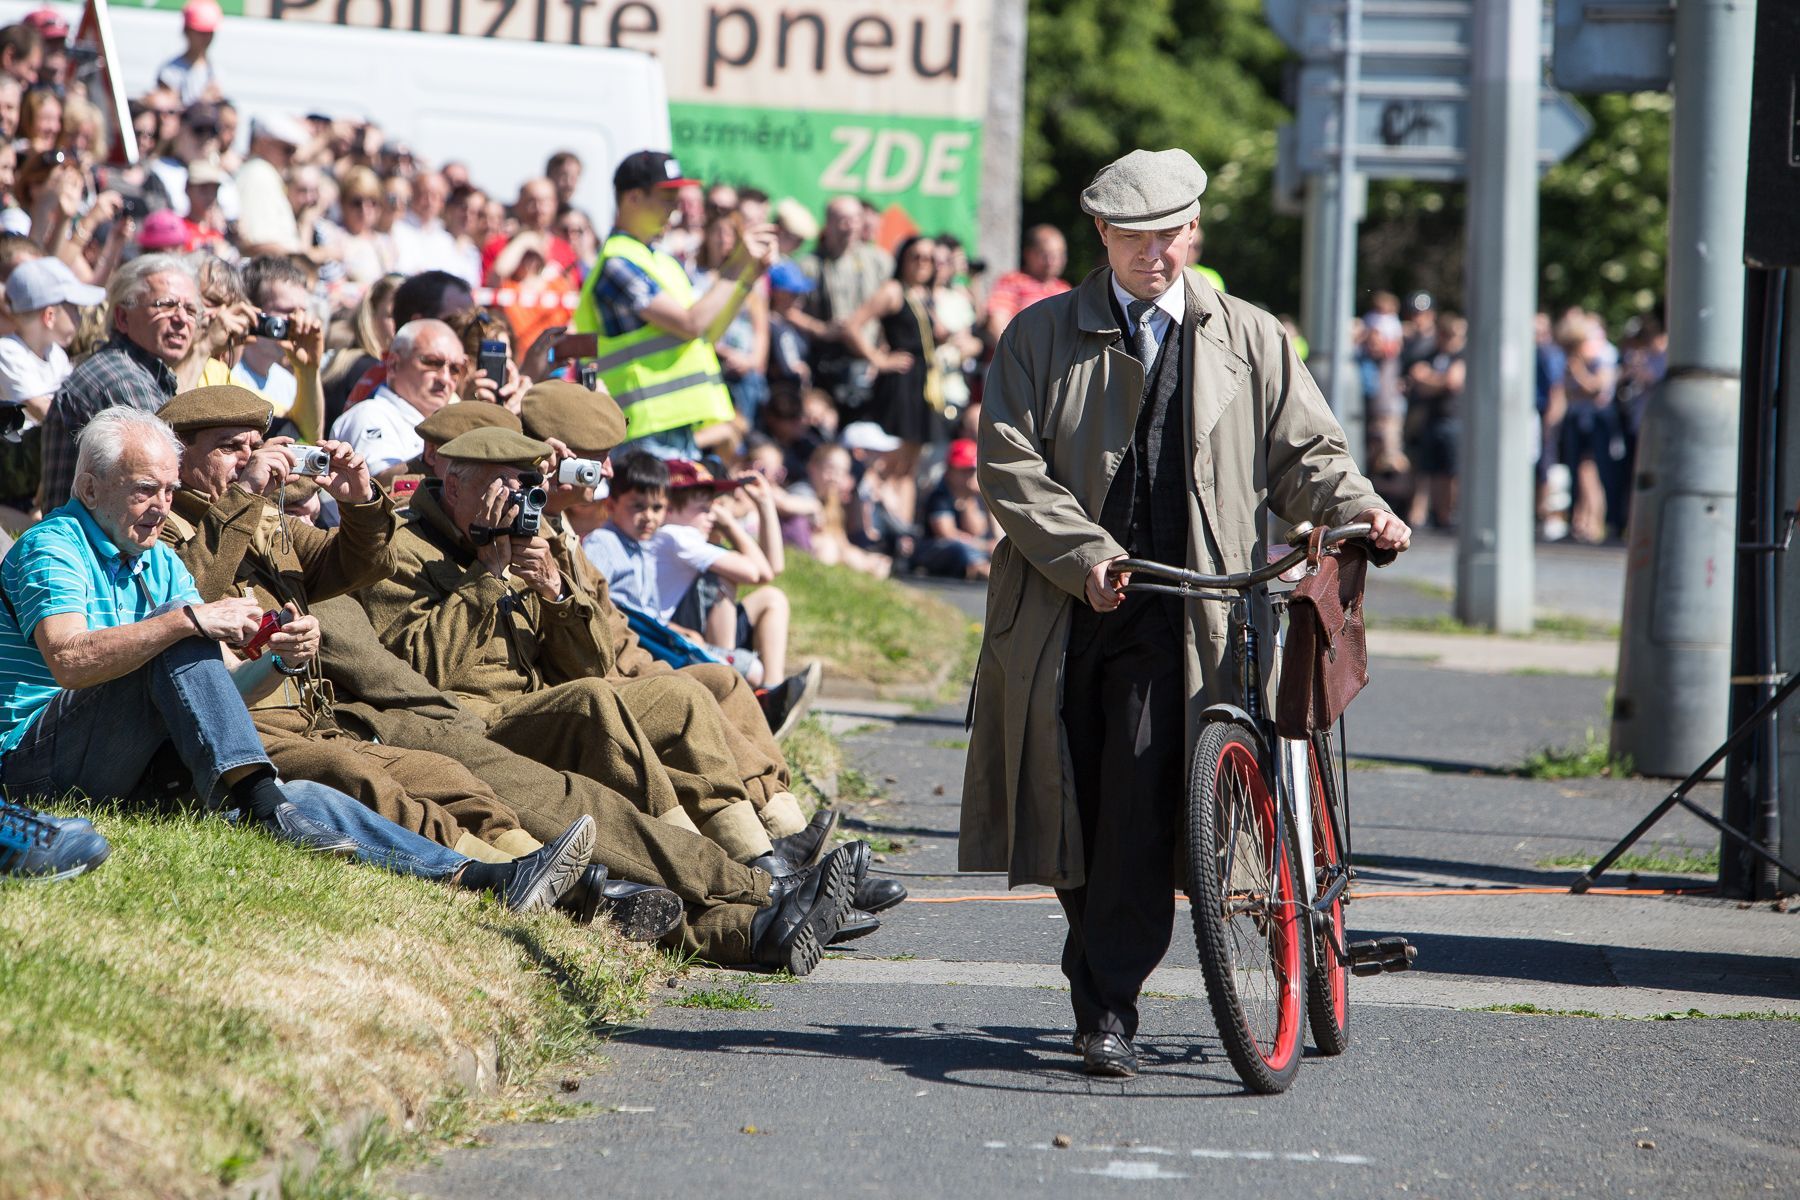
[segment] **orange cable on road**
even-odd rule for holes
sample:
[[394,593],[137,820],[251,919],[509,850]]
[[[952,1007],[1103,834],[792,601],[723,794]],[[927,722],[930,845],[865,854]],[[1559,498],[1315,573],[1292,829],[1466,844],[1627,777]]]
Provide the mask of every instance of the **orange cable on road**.
[[[1474,887],[1468,888],[1433,888],[1350,891],[1349,899],[1464,897],[1488,898],[1515,895],[1572,895],[1567,887]],[[1028,893],[1024,894],[980,894],[930,897],[912,896],[908,904],[951,904],[977,902],[1002,902],[1044,901],[1057,899],[1054,893]],[[1588,890],[1585,895],[1632,897],[1702,895],[1716,894],[1717,888],[1636,889],[1595,887]],[[1186,899],[1180,892],[1177,897]]]

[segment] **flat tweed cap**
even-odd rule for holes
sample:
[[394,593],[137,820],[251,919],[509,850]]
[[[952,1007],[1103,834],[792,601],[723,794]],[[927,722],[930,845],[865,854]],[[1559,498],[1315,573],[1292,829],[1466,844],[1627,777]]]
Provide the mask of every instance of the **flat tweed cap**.
[[1081,207],[1086,213],[1120,229],[1156,231],[1181,226],[1199,216],[1198,198],[1206,188],[1207,174],[1187,151],[1176,148],[1161,151],[1135,150],[1100,170],[1081,195]]
[[273,413],[271,404],[253,391],[235,384],[220,384],[193,389],[174,396],[156,414],[179,435],[207,428],[224,427],[249,427],[266,432],[272,421]]
[[518,416],[500,405],[482,401],[461,401],[445,405],[414,428],[420,437],[430,442],[441,445],[475,429],[492,427],[509,429],[515,432],[522,432],[522,425]]
[[497,427],[483,427],[464,433],[442,446],[439,451],[440,456],[453,460],[518,466],[527,469],[538,469],[541,460],[551,453],[551,447],[514,430]]
[[568,381],[549,380],[532,385],[522,399],[523,428],[530,436],[541,439],[556,438],[580,455],[590,456],[604,455],[625,440],[627,421],[621,409],[610,396]]

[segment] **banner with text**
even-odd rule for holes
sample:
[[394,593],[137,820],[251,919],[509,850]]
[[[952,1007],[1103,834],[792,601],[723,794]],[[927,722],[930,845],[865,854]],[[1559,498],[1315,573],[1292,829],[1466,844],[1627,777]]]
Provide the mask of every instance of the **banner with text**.
[[[816,208],[833,194],[852,192],[883,208],[888,229],[918,228],[973,238],[981,160],[981,120],[986,111],[991,8],[989,0],[742,0],[731,3],[671,0],[223,0],[228,15],[380,29],[632,49],[655,54],[664,65],[676,153],[689,173],[762,188],[777,197],[791,195]],[[147,7],[179,9],[183,0],[156,0]]]

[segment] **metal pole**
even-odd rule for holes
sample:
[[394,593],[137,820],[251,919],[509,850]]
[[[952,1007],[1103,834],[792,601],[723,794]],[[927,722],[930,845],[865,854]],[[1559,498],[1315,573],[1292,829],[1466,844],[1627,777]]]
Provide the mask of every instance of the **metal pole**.
[[1357,222],[1353,200],[1358,133],[1357,112],[1360,73],[1362,0],[1346,0],[1336,190],[1335,271],[1330,301],[1333,311],[1328,314],[1336,329],[1331,339],[1329,394],[1332,406],[1345,433],[1349,452],[1357,463],[1365,463],[1367,444],[1363,396],[1354,366],[1349,334],[1356,304]]
[[1021,166],[1027,24],[1027,0],[992,0],[988,111],[982,125],[982,188],[978,203],[979,254],[989,262],[989,280],[1017,267],[1021,232]]
[[1338,226],[1336,180],[1335,174],[1319,173],[1305,176],[1302,258],[1301,328],[1315,348],[1313,358],[1317,364],[1321,384],[1331,396],[1331,365],[1335,351],[1331,320],[1335,307],[1337,268],[1335,241]]
[[1470,327],[1466,385],[1463,395],[1456,612],[1462,621],[1508,633],[1528,633],[1533,626],[1534,527],[1530,449],[1531,425],[1536,421],[1533,318],[1537,304],[1538,186],[1537,152],[1542,10],[1539,0],[1476,0],[1472,36],[1466,276]]
[[[1779,408],[1785,387],[1783,346],[1789,321],[1790,283],[1788,269],[1746,271],[1743,403],[1739,431],[1741,473],[1738,495],[1729,713],[1733,727],[1748,723],[1745,714],[1766,700],[1780,680],[1777,656],[1776,551],[1781,504],[1776,495],[1780,455]],[[1726,759],[1723,818],[1760,834],[1771,851],[1779,848],[1778,799],[1779,723],[1771,711]],[[1748,859],[1740,846],[1721,839],[1720,882],[1726,894],[1762,897],[1773,893],[1778,880]]]
[[1679,778],[1723,739],[1728,723],[1738,452],[1740,358],[1744,348],[1744,222],[1756,5],[1738,0],[1682,0],[1675,8],[1673,149],[1667,303],[1669,327],[1668,376],[1646,407],[1634,472],[1620,660],[1612,730],[1612,749],[1647,774]]

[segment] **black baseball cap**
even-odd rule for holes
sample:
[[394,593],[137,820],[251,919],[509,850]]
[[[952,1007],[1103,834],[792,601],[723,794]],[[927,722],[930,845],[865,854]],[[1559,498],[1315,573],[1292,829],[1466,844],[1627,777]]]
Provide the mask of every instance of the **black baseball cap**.
[[638,189],[674,189],[691,184],[698,185],[701,181],[684,177],[679,162],[671,154],[650,150],[644,150],[629,155],[622,160],[614,172],[613,183],[616,192]]

